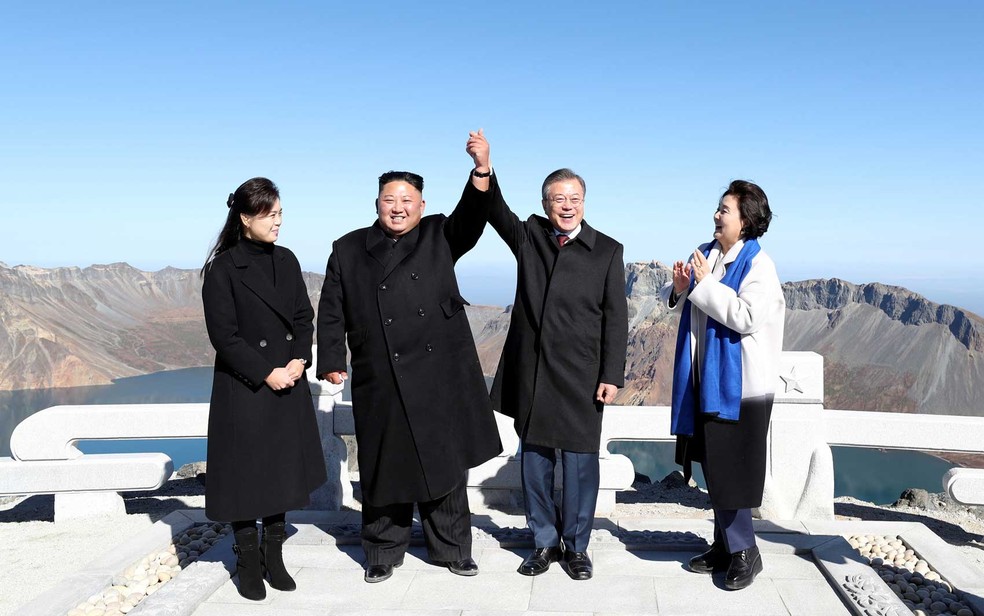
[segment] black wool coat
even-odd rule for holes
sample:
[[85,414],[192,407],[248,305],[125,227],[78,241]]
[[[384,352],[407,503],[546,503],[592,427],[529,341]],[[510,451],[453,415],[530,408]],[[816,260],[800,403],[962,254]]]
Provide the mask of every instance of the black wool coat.
[[502,451],[481,368],[454,271],[454,262],[477,243],[486,221],[490,193],[476,190],[469,181],[452,215],[423,216],[418,226],[394,243],[377,223],[342,236],[333,245],[318,311],[318,376],[346,369],[346,338],[351,352],[351,385],[361,483],[364,498],[374,505],[429,501],[446,495],[460,483],[467,470],[489,460]]
[[291,359],[312,359],[313,312],[295,255],[285,248],[274,246],[273,259],[276,284],[252,261],[240,244],[217,256],[206,270],[202,291],[205,319],[209,337],[216,353],[208,426],[207,454],[206,515],[217,521],[250,520],[307,506],[310,493],[328,479],[311,393],[305,376],[292,387],[275,393],[263,381],[275,367],[284,367]]
[[534,214],[523,222],[509,209],[498,190],[494,191],[489,221],[517,258],[517,289],[507,336],[492,390],[493,408],[515,419],[515,429],[524,442],[588,454],[599,451],[604,404],[594,400],[599,382],[623,387],[628,330],[627,308],[622,245],[582,221],[580,233],[561,249],[548,219]]

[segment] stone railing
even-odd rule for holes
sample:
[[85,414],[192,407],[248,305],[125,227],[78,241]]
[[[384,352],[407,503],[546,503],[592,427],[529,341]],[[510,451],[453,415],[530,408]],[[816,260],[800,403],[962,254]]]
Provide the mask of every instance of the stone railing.
[[[17,426],[11,438],[12,458],[0,458],[0,494],[55,494],[55,519],[123,511],[119,492],[157,489],[173,472],[171,460],[164,454],[83,454],[73,445],[80,440],[119,439],[206,438],[208,404],[146,404],[142,405],[98,405],[53,407],[34,414]],[[937,451],[984,452],[984,418],[825,410],[823,406],[823,357],[811,352],[785,352],[783,356],[768,444],[766,489],[760,516],[771,519],[831,519],[833,515],[833,464],[830,445]],[[668,406],[606,408],[601,449],[601,487],[597,511],[600,516],[613,512],[616,492],[629,488],[635,475],[627,457],[607,452],[611,441],[672,441]],[[347,449],[342,436],[355,434],[351,403],[342,400],[341,387],[316,382],[309,373],[329,479],[312,497],[312,507],[330,511],[354,503]],[[510,419],[496,413],[504,453],[469,472],[469,498],[475,512],[493,508],[521,506],[517,439]],[[952,468],[943,481],[952,497],[965,504],[984,504],[984,471]]]

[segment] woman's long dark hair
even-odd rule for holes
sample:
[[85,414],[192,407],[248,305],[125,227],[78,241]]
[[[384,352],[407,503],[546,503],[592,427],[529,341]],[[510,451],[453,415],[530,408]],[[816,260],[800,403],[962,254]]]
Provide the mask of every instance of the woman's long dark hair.
[[235,192],[230,194],[226,204],[229,210],[225,223],[217,238],[201,271],[203,275],[211,262],[219,255],[236,245],[242,236],[242,228],[241,213],[250,216],[257,216],[265,214],[272,210],[280,196],[278,188],[271,180],[261,177],[257,177],[246,181],[237,188]]

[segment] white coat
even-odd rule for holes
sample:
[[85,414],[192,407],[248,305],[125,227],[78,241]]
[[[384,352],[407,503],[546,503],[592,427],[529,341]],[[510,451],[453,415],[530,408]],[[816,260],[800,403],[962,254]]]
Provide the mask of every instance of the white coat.
[[[689,296],[692,306],[690,339],[693,366],[700,366],[702,358],[696,354],[704,348],[703,337],[705,331],[706,317],[710,317],[741,335],[742,400],[775,393],[783,340],[785,303],[775,264],[763,249],[753,258],[751,266],[737,292],[720,282],[728,266],[735,261],[744,243],[740,239],[721,260],[719,245],[714,241],[706,261],[713,266],[711,274],[704,277],[692,290],[684,291],[672,306],[669,302],[673,287],[672,280],[661,289],[661,298],[672,312],[680,312]],[[709,244],[700,245],[700,251],[706,250]]]

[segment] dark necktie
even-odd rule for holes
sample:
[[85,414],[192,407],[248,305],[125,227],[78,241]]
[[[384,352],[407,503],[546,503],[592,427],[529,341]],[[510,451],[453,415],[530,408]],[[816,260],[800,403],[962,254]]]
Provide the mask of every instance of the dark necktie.
[[570,239],[571,238],[567,235],[565,234],[561,234],[557,236],[557,238],[560,246],[563,247]]

